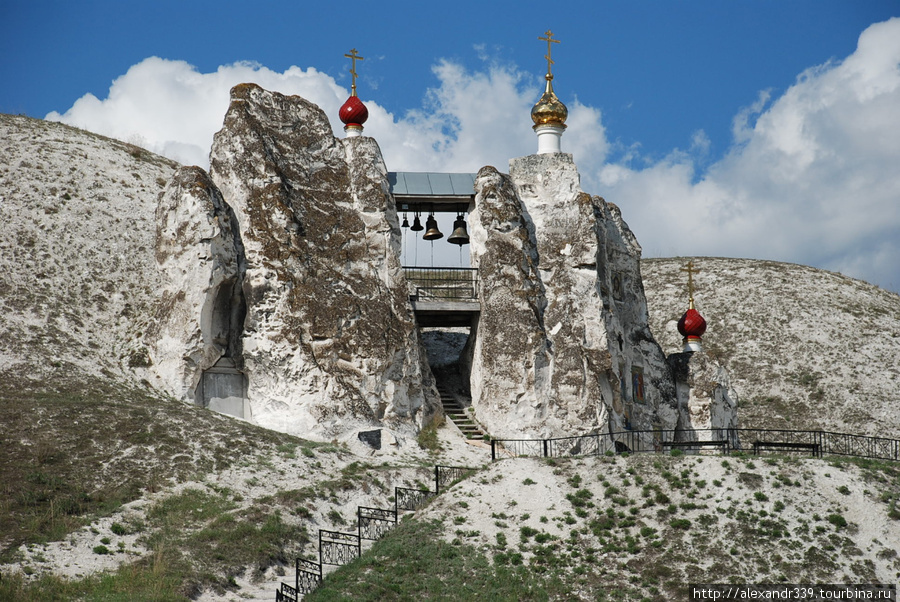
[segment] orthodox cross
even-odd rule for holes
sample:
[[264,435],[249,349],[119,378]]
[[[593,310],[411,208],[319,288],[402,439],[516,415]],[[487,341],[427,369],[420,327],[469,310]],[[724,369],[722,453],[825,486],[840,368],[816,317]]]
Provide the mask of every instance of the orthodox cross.
[[681,268],[680,271],[687,272],[688,276],[688,290],[690,299],[691,307],[693,307],[693,303],[694,299],[693,297],[694,293],[693,274],[699,273],[701,271],[693,266],[693,262],[694,261],[690,260],[685,268]]
[[351,49],[350,54],[345,54],[344,56],[351,59],[352,63],[350,72],[352,76],[351,96],[357,96],[356,89],[356,82],[357,74],[355,68],[356,60],[364,60],[364,57],[359,56],[357,50],[355,49]]
[[537,39],[547,42],[548,46],[548,51],[545,57],[548,62],[548,75],[551,75],[551,66],[554,62],[551,57],[552,51],[552,43],[560,43],[560,40],[553,39],[553,35],[551,29],[544,33],[546,37],[540,37]]

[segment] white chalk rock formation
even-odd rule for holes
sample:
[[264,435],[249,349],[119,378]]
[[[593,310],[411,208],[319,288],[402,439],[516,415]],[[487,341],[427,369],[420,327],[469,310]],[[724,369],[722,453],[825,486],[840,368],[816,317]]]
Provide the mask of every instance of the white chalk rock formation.
[[440,404],[420,341],[399,260],[400,231],[380,149],[371,137],[336,140],[324,112],[304,99],[269,92],[249,83],[235,86],[223,129],[216,134],[211,153],[211,176],[238,219],[246,263],[243,285],[246,313],[241,346],[253,421],[280,431],[329,439],[356,427],[386,426],[409,434],[429,420]]
[[243,250],[234,215],[205,171],[198,167],[183,167],[177,172],[160,197],[156,212],[156,260],[163,281],[156,319],[148,334],[153,370],[162,382],[162,387],[177,396],[204,404],[203,393],[200,389],[203,373],[217,364],[221,358],[228,358],[240,368],[241,334],[245,310],[242,291]]
[[472,401],[477,417],[497,437],[548,437],[630,429],[675,428],[678,418],[674,385],[662,351],[649,332],[647,309],[639,269],[640,247],[615,206],[583,193],[571,155],[556,153],[513,159],[508,177],[489,167],[481,169],[476,180],[475,210],[471,219],[472,262],[480,271],[481,313],[472,361]]
[[685,440],[704,440],[719,439],[725,436],[720,433],[715,433],[711,429],[722,429],[737,428],[737,416],[738,396],[731,386],[729,375],[725,368],[715,361],[705,351],[689,352],[670,354],[667,359],[672,369],[676,383],[676,388],[680,407],[687,409],[682,417],[684,421],[679,426],[679,430],[683,432]]

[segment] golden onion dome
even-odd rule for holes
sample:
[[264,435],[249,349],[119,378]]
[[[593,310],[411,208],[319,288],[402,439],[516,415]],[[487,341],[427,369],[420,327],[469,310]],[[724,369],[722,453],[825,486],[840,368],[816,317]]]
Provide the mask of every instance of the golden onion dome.
[[552,87],[552,83],[553,75],[548,73],[545,77],[547,82],[545,91],[539,100],[532,109],[531,116],[535,126],[546,125],[553,125],[560,126],[564,128],[568,113],[567,107],[561,102],[555,94]]

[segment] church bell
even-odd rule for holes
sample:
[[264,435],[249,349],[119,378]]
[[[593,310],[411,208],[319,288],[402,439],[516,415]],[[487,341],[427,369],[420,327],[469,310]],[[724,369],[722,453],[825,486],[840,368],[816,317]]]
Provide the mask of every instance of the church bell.
[[410,226],[406,213],[404,211],[403,220],[401,226],[403,228],[409,228]]
[[410,228],[411,231],[417,232],[423,230],[424,228],[422,225],[418,214],[417,213],[414,217],[413,224]]
[[447,242],[461,246],[467,244],[470,242],[466,227],[466,223],[462,216],[463,215],[458,215],[456,220],[454,222],[454,229],[450,236],[448,237]]
[[427,218],[426,223],[426,231],[423,235],[423,240],[435,240],[439,239],[443,237],[443,233],[439,231],[436,220],[432,214]]

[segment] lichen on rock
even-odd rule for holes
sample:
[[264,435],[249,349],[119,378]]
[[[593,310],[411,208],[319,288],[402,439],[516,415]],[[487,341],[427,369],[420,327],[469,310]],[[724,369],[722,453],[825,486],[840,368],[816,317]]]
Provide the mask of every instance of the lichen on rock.
[[678,414],[674,386],[664,355],[650,333],[639,268],[640,248],[615,207],[583,193],[571,155],[556,153],[523,157],[511,161],[509,177],[492,168],[482,168],[476,180],[476,200],[471,225],[473,267],[479,267],[481,311],[471,369],[473,404],[477,416],[495,436],[515,438],[524,436],[553,437],[623,429],[675,428]]
[[223,129],[216,134],[211,153],[211,176],[238,218],[246,259],[243,290],[247,305],[242,354],[254,420],[265,426],[297,434],[329,438],[349,429],[378,424],[410,432],[430,419],[437,407],[437,396],[419,339],[399,259],[399,227],[380,151],[372,138],[336,139],[322,110],[302,98],[267,91],[250,83],[235,87]]

